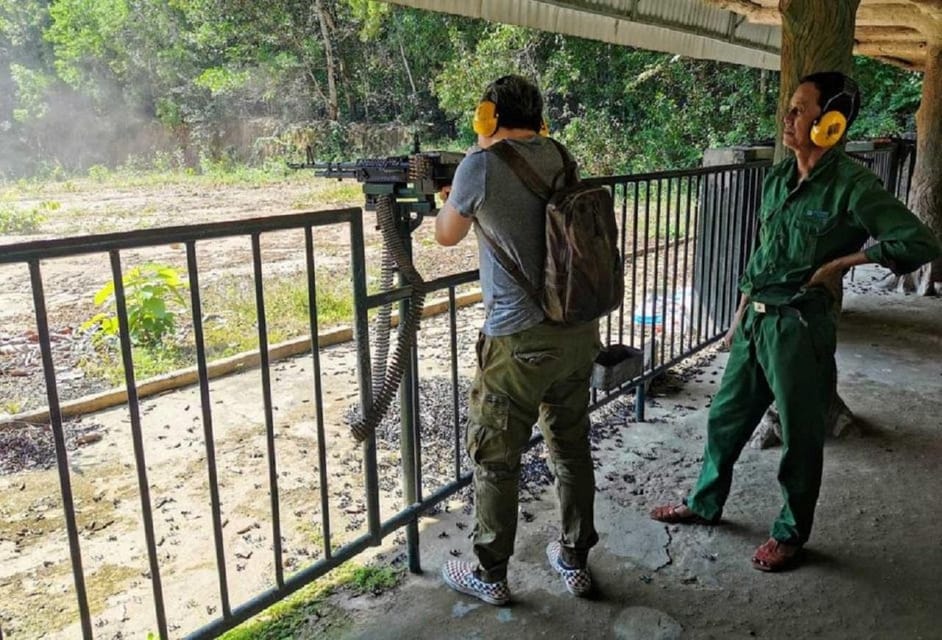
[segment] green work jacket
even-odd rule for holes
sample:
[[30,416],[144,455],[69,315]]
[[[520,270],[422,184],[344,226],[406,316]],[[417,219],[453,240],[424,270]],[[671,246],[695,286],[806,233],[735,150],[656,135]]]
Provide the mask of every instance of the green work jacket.
[[936,258],[942,249],[930,229],[883,187],[876,175],[849,158],[843,150],[833,149],[822,157],[805,180],[798,182],[797,163],[793,157],[774,166],[764,181],[760,212],[758,245],[748,263],[740,282],[740,290],[752,300],[769,304],[784,304],[828,295],[823,287],[805,288],[806,283],[820,266],[834,259],[859,251],[869,236],[878,242],[865,250],[867,257],[899,274],[907,273]]

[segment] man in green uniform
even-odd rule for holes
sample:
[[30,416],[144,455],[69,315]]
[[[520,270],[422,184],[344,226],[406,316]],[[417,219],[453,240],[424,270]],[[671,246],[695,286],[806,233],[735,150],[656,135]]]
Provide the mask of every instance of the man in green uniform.
[[[765,181],[760,217],[759,243],[740,282],[741,300],[736,316],[726,371],[709,413],[703,465],[696,486],[682,504],[662,505],[650,511],[653,519],[670,523],[718,523],[730,489],[734,464],[768,406],[774,399],[781,414],[783,446],[778,476],[785,502],[771,529],[770,539],[759,547],[751,560],[755,569],[777,572],[794,565],[810,534],[821,481],[827,409],[835,383],[836,305],[843,275],[852,266],[875,262],[899,274],[911,272],[940,255],[940,244],[931,231],[882,186],[876,176],[849,158],[837,144],[859,109],[859,92],[852,80],[837,72],[820,72],[802,78],[784,120],[783,144],[796,154],[773,168]],[[859,250],[869,236],[878,242],[864,251]]]

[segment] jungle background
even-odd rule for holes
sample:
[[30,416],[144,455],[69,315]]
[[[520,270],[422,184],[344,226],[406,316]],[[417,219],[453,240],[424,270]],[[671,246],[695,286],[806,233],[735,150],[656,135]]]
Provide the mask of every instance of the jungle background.
[[[417,131],[425,148],[463,149],[471,142],[470,115],[486,82],[511,71],[535,78],[545,93],[552,133],[571,147],[590,176],[697,166],[706,147],[756,143],[773,139],[779,73],[686,58],[363,0],[274,0],[260,4],[243,0],[0,0],[0,179],[46,179],[125,167],[197,171],[247,165],[284,171],[284,162],[310,143],[323,161],[404,152]],[[912,135],[922,76],[859,57],[855,69],[864,95],[863,113],[851,133],[856,139]]]

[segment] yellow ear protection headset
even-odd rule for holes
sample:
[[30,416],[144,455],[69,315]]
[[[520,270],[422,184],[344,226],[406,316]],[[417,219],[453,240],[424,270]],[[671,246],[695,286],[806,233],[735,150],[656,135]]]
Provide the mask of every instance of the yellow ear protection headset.
[[497,108],[497,104],[490,100],[482,100],[478,105],[475,111],[472,124],[474,132],[480,135],[487,137],[492,136],[497,130],[499,126]]
[[[810,135],[812,141],[817,147],[829,148],[838,143],[843,136],[848,126],[848,118],[853,120],[859,107],[859,91],[856,82],[844,75],[844,83],[840,92],[829,99],[822,108],[822,114],[813,124]],[[831,105],[841,98],[848,98],[850,103],[849,116],[836,108],[832,109]]]

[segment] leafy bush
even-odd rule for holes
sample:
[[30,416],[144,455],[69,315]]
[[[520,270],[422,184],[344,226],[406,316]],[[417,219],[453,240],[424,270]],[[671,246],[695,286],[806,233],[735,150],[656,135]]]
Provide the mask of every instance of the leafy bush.
[[[152,347],[158,345],[175,330],[176,314],[172,306],[185,306],[185,301],[182,294],[186,287],[177,270],[166,265],[149,264],[133,268],[123,276],[127,310],[129,335],[133,344]],[[117,337],[120,331],[116,310],[114,282],[109,282],[95,294],[94,302],[97,307],[105,307],[108,311],[99,313],[82,325],[83,330],[96,329],[107,337]]]
[[29,234],[37,232],[40,226],[46,219],[46,213],[60,208],[60,203],[56,201],[43,201],[37,206],[30,209],[20,210],[13,203],[0,200],[0,234]]

